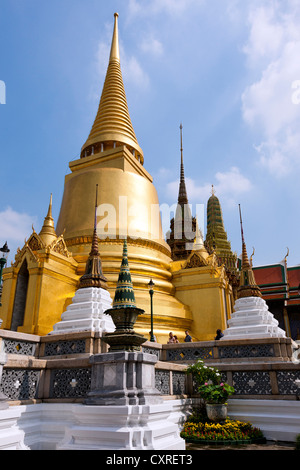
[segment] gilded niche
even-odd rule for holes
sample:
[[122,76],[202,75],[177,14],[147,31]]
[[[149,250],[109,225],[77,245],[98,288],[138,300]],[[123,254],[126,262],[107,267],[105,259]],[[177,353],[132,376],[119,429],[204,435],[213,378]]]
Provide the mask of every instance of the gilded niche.
[[68,251],[63,235],[62,235],[52,242],[52,243],[48,248],[53,251],[66,257],[69,258],[73,255]]
[[186,269],[191,268],[202,267],[207,265],[206,261],[199,255],[196,253],[195,253],[191,255],[191,256],[187,261],[185,268]]

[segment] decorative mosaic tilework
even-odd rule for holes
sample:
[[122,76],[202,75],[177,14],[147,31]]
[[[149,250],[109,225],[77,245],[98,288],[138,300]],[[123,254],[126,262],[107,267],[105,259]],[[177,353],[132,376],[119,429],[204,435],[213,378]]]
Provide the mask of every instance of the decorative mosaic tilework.
[[186,394],[186,374],[181,372],[173,372],[172,375],[173,395],[181,395]]
[[168,371],[160,370],[156,370],[155,373],[155,387],[163,394],[169,395],[170,393],[170,374]]
[[10,400],[24,400],[33,399],[37,397],[37,392],[40,374],[41,371],[33,370],[7,369],[3,369],[2,378],[0,387],[0,391]]
[[235,389],[235,395],[266,395],[271,394],[271,388],[270,377],[268,372],[260,371],[249,371],[243,372],[237,371],[239,372],[233,372],[233,386]]
[[91,368],[82,368],[80,369],[57,369],[52,371],[51,376],[50,394],[50,398],[82,398],[86,397],[90,389],[91,381]]
[[274,357],[274,350],[273,345],[263,344],[256,345],[252,345],[230,346],[226,346],[218,348],[220,358],[241,358],[248,357],[246,358],[261,357]]
[[204,360],[207,359],[212,359],[213,357],[213,349],[208,347],[200,347],[198,348],[192,348],[168,349],[167,352],[167,361],[182,361],[202,359]]
[[144,346],[146,347],[142,347],[142,352],[145,353],[156,355],[159,360],[160,358],[160,350],[155,348],[148,347]]
[[283,370],[285,371],[277,371],[277,379],[279,394],[284,395],[292,395],[296,394],[298,396],[300,391],[296,384],[296,380],[300,380],[300,370],[291,371],[287,370]]
[[8,354],[14,354],[25,355],[34,356],[35,354],[36,347],[36,343],[30,342],[21,341],[9,339],[4,339],[4,352]]
[[50,356],[73,354],[85,353],[85,341],[86,340],[82,339],[81,340],[67,341],[60,341],[48,343],[45,344],[45,351],[44,353],[45,357]]

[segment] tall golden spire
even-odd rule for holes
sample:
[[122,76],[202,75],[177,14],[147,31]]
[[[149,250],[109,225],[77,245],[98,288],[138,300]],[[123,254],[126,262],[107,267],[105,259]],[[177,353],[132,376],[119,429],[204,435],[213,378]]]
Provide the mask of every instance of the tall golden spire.
[[47,216],[45,217],[44,222],[44,223],[40,232],[39,235],[46,246],[49,246],[57,237],[54,226],[54,220],[52,216],[52,195],[51,193]]
[[118,33],[118,13],[115,13],[114,27],[109,62],[101,97],[97,114],[88,138],[82,148],[81,154],[81,158],[107,150],[121,145],[125,145],[142,165],[144,160],[142,151],[138,144],[129,114],[127,102],[121,70],[120,61]]
[[237,293],[237,298],[248,297],[262,297],[260,289],[256,283],[252,267],[250,263],[248,258],[246,246],[244,238],[241,209],[239,204],[240,222],[241,227],[242,249],[242,263],[240,277],[240,284]]

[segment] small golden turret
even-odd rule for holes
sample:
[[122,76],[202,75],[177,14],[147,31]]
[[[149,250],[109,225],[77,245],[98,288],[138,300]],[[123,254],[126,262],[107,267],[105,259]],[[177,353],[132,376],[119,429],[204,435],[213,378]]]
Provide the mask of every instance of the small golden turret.
[[53,241],[57,239],[57,235],[55,231],[54,224],[54,220],[52,216],[52,195],[51,193],[50,200],[50,201],[47,215],[44,220],[44,223],[40,232],[39,235],[45,246],[50,246]]

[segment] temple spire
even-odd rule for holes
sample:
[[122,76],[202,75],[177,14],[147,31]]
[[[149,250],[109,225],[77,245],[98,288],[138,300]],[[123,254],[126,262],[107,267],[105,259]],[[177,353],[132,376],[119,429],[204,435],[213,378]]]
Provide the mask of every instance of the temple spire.
[[212,184],[211,194],[207,203],[207,228],[205,244],[209,252],[215,251],[215,253],[221,263],[225,265],[226,269],[234,273],[236,272],[236,258],[231,249],[231,244],[227,237],[227,234],[225,230],[221,205],[216,193],[214,186]]
[[240,284],[237,291],[237,298],[250,297],[261,297],[262,295],[260,289],[256,283],[252,267],[249,261],[245,242],[240,203],[239,206],[240,222],[241,228],[242,250],[242,263],[240,277]]
[[178,197],[178,204],[182,206],[185,204],[188,204],[188,201],[186,188],[184,171],[183,154],[183,146],[182,131],[183,127],[181,123],[180,125],[180,149],[181,155],[180,176],[179,192]]
[[114,14],[114,26],[109,61],[97,114],[88,138],[81,150],[81,158],[100,153],[121,146],[125,146],[142,165],[144,161],[143,153],[138,143],[133,127],[129,113],[122,75],[120,61],[118,30],[118,13]]
[[114,13],[114,19],[115,17],[114,24],[114,28],[112,41],[110,54],[110,58],[109,60],[110,62],[114,60],[120,62],[119,44],[118,33],[118,13]]
[[241,230],[242,248],[242,269],[245,268],[247,269],[250,268],[250,263],[248,257],[246,246],[244,238],[243,225],[242,221],[241,208],[239,203],[239,210],[240,220]]
[[44,220],[44,222],[41,230],[39,234],[39,235],[47,247],[48,246],[57,238],[57,237],[54,226],[54,220],[52,216],[52,194],[51,192],[50,199],[50,200],[47,214]]
[[86,265],[85,273],[80,279],[80,283],[79,288],[94,287],[102,288],[107,290],[107,280],[103,274],[102,269],[102,263],[100,258],[100,254],[98,248],[97,223],[97,207],[98,187],[98,183],[96,186],[95,210],[94,221],[94,228],[91,249]]

